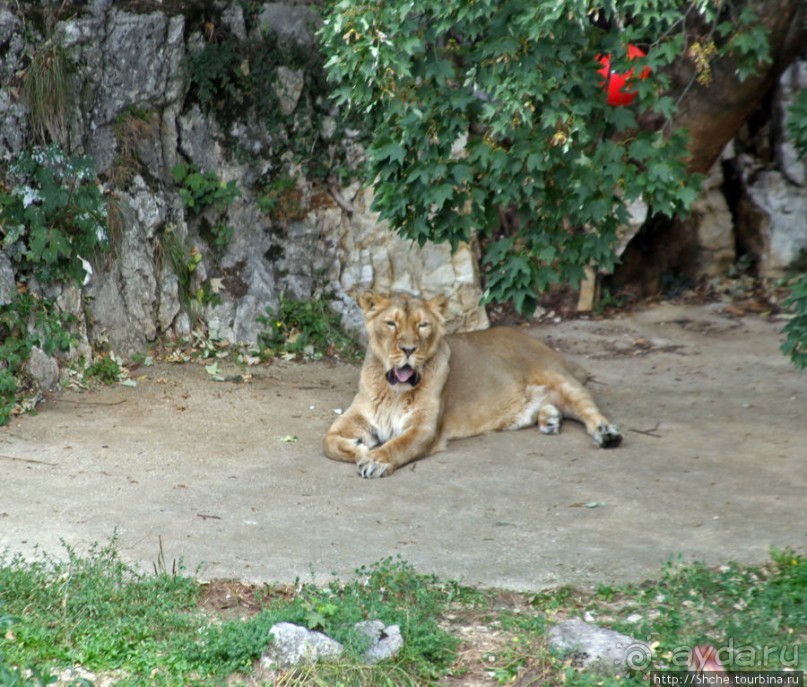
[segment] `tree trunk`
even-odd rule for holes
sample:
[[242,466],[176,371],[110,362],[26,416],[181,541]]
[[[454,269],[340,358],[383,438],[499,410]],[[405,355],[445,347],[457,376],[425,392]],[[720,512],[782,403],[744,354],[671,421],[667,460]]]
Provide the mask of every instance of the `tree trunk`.
[[[737,75],[737,59],[729,54],[712,65],[712,78],[706,86],[695,82],[682,98],[674,123],[674,127],[687,129],[690,135],[688,168],[692,172],[707,173],[728,143],[748,118],[762,103],[767,93],[775,86],[784,70],[807,48],[807,12],[804,0],[751,0],[747,5],[755,10],[765,28],[770,48],[771,62],[761,66],[759,72],[740,81]],[[681,59],[674,80],[681,89],[691,82],[695,68],[689,59]]]
[[[673,94],[680,93],[679,109],[672,126],[689,131],[688,170],[693,173],[707,174],[719,157],[725,147],[777,86],[780,76],[807,48],[807,4],[802,0],[749,0],[735,7],[735,12],[746,6],[755,10],[765,29],[770,48],[770,62],[760,66],[759,71],[741,82],[737,75],[738,58],[730,54],[711,64],[711,78],[705,86],[696,82],[694,64],[687,56],[679,59],[673,70]],[[661,289],[662,274],[680,277],[694,277],[700,249],[696,230],[691,221],[658,217],[646,223],[628,245],[613,276],[613,286],[638,297],[656,295]],[[694,40],[699,37],[694,31],[689,37]]]

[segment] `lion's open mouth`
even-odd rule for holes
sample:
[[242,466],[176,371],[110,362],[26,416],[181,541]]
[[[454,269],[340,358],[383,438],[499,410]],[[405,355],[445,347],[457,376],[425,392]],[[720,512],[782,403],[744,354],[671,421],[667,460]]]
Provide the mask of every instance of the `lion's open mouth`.
[[418,384],[421,378],[419,373],[414,370],[409,364],[407,364],[399,368],[390,369],[386,374],[386,378],[389,384],[394,385],[400,383],[407,383],[414,387]]

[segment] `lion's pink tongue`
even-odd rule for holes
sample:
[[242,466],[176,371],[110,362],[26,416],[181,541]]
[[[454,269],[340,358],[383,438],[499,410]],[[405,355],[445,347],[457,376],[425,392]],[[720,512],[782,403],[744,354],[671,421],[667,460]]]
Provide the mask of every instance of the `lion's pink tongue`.
[[395,374],[399,382],[404,383],[410,379],[414,373],[413,369],[409,367],[403,367],[395,370]]

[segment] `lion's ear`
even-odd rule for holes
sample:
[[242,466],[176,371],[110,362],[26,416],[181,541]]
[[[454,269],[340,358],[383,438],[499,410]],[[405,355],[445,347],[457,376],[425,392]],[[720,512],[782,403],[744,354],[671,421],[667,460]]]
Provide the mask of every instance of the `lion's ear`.
[[383,310],[389,304],[389,300],[373,292],[366,292],[361,294],[360,294],[357,300],[358,304],[366,316],[368,316],[375,311]]
[[438,314],[444,318],[447,314],[448,308],[448,298],[443,295],[438,295],[428,301],[428,305],[434,312]]

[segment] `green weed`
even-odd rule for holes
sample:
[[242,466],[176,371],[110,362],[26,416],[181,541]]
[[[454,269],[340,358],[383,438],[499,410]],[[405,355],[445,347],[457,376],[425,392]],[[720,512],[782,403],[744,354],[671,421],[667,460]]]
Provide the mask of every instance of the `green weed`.
[[343,331],[339,315],[331,309],[326,297],[315,297],[309,300],[290,299],[284,296],[280,300],[280,304],[278,310],[266,309],[266,315],[257,318],[263,328],[258,337],[259,346],[274,355],[304,355],[308,357],[337,356],[351,358],[359,355],[360,348],[357,342]]
[[[356,580],[344,585],[334,582],[325,589],[301,584],[292,598],[265,598],[263,610],[252,618],[221,621],[203,614],[198,608],[200,585],[190,578],[160,572],[154,575],[140,574],[121,561],[114,540],[107,546],[94,545],[84,557],[67,547],[65,561],[44,554],[32,561],[6,555],[0,556],[0,609],[5,619],[0,644],[0,654],[9,666],[47,665],[65,667],[78,665],[95,672],[116,672],[116,685],[170,686],[219,685],[232,673],[247,673],[268,646],[268,631],[275,622],[290,621],[318,628],[346,644],[346,656],[338,665],[339,677],[330,682],[335,666],[316,667],[317,679],[309,684],[426,684],[432,676],[443,673],[452,662],[458,641],[439,627],[437,620],[451,602],[461,596],[461,587],[418,574],[404,562],[389,560],[358,570]],[[400,624],[406,648],[387,666],[365,667],[357,657],[365,647],[352,629],[354,622],[376,617],[390,624]],[[303,684],[291,670],[284,684]],[[404,678],[390,681],[395,674]]]
[[[773,553],[773,562],[765,567],[745,568],[731,563],[715,570],[698,563],[686,565],[671,563],[667,565],[659,583],[639,593],[636,598],[649,608],[647,618],[632,628],[647,640],[659,643],[659,656],[674,667],[684,668],[683,647],[690,647],[705,641],[728,650],[724,652],[725,662],[729,668],[781,669],[794,657],[793,649],[800,644],[802,666],[807,662],[807,560],[790,551]],[[765,648],[775,646],[781,650],[764,652]]]
[[187,56],[185,65],[190,86],[205,113],[213,113],[218,120],[225,124],[231,124],[236,118],[236,113],[247,105],[248,80],[243,68],[244,58],[240,50],[240,44],[233,41],[226,41],[221,43],[208,43],[201,49],[190,51]]
[[190,308],[190,292],[192,271],[189,264],[190,249],[188,249],[185,243],[172,226],[169,226],[160,237],[160,258],[168,263],[176,276],[178,281],[178,296],[183,307],[187,312]]
[[[57,682],[58,677],[47,668],[43,668],[38,666],[32,666],[26,670],[19,667],[10,668],[3,663],[2,657],[0,657],[0,687],[46,687]],[[93,687],[93,683],[83,678],[78,678],[67,683],[61,682],[68,687]]]
[[201,173],[194,165],[179,163],[171,170],[175,182],[178,186],[180,195],[186,208],[198,215],[209,207],[214,207],[218,212],[218,217],[211,222],[206,218],[202,218],[200,233],[217,256],[223,255],[232,237],[233,229],[224,221],[224,215],[241,193],[234,180],[227,182],[221,181],[214,172]]
[[[553,592],[542,593],[533,599],[535,607],[552,613],[572,610],[575,615],[592,614],[598,623],[650,643],[654,648],[653,660],[635,675],[636,684],[643,684],[643,671],[653,669],[685,670],[691,647],[708,642],[718,649],[718,656],[729,670],[757,670],[802,669],[807,665],[807,559],[790,550],[773,552],[771,563],[762,566],[744,567],[731,563],[715,569],[700,563],[684,564],[674,559],[664,566],[660,579],[637,585],[599,587],[595,593],[570,590],[558,607]],[[587,683],[585,677],[575,673],[567,684],[580,685]],[[629,684],[624,681],[606,680],[603,685]]]
[[198,214],[211,205],[222,211],[226,211],[241,194],[236,185],[235,179],[228,182],[222,182],[214,172],[201,172],[193,165],[180,163],[172,168],[172,174],[175,182],[179,187],[179,192],[185,206]]
[[103,356],[91,364],[86,370],[84,374],[85,379],[92,380],[105,384],[114,384],[122,378],[124,373],[118,360],[111,356]]
[[[221,299],[219,295],[214,289],[210,279],[196,285],[193,281],[193,276],[203,258],[202,254],[196,246],[191,246],[179,236],[172,226],[165,230],[160,238],[161,260],[167,260],[177,279],[177,290],[180,303],[185,311],[193,317],[198,315],[203,307],[209,304],[217,304]],[[229,240],[229,232],[223,239],[224,244]],[[227,246],[221,246],[222,251]]]

